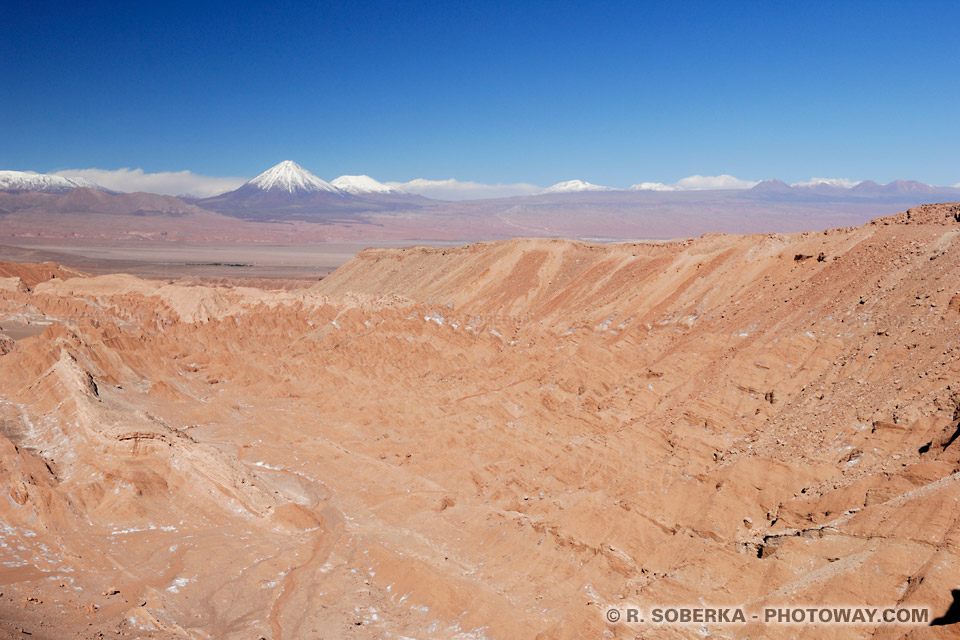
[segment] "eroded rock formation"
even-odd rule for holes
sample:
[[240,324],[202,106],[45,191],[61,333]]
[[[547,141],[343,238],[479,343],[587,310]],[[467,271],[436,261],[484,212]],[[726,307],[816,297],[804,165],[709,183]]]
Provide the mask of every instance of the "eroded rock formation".
[[[674,243],[598,245],[558,240],[516,240],[447,249],[367,250],[312,289],[281,290],[168,284],[117,275],[90,278],[33,265],[3,265],[0,274],[29,284],[0,288],[0,318],[39,328],[5,344],[0,369],[0,635],[30,631],[36,637],[94,637],[97,633],[164,638],[462,637],[525,638],[633,637],[635,632],[605,624],[602,611],[610,603],[924,605],[938,617],[950,607],[960,564],[960,311],[960,204],[922,207],[860,227],[794,235],[710,236]],[[753,623],[721,630],[729,637],[948,637],[952,627],[766,627]],[[657,637],[693,637],[699,627],[657,628]]]

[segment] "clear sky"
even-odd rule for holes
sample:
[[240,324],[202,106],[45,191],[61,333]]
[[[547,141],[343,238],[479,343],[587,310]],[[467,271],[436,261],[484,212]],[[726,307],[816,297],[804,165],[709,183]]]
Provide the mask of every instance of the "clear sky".
[[209,176],[252,176],[281,160],[293,159],[324,178],[363,172],[385,181],[450,178],[483,182],[548,184],[573,178],[619,187],[650,180],[671,183],[692,174],[731,174],[741,179],[833,177],[886,181],[903,178],[950,185],[960,182],[960,3],[954,2],[394,2],[166,2],[4,2],[0,8],[0,121],[0,168],[46,172],[75,168],[139,168],[146,172],[187,170]]

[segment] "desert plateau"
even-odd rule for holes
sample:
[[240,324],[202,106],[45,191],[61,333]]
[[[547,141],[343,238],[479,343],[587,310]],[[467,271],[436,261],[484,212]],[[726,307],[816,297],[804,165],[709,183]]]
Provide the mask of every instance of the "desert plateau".
[[934,621],[954,605],[960,549],[960,204],[920,206],[858,226],[791,234],[707,235],[691,240],[603,244],[557,239],[516,239],[456,246],[365,249],[322,280],[281,288],[86,273],[54,263],[2,263],[0,277],[0,638],[689,638],[940,638],[955,637],[954,625],[609,625],[603,614],[609,606],[636,603],[739,605],[749,610],[784,604],[928,607]]

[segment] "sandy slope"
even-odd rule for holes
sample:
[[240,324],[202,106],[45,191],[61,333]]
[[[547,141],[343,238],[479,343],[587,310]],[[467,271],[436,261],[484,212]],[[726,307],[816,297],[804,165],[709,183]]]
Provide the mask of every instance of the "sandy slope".
[[[673,243],[598,245],[555,240],[516,240],[450,249],[367,250],[312,289],[286,291],[168,284],[119,275],[48,280],[29,287],[0,287],[0,320],[51,324],[41,334],[16,340],[0,364],[0,621],[0,637],[46,638],[113,636],[172,638],[531,638],[634,637],[634,631],[604,624],[607,603],[929,605],[937,616],[950,606],[960,557],[960,344],[960,204],[917,208],[861,227],[795,235],[713,236]],[[647,628],[645,637],[950,637],[950,628],[749,626]],[[27,281],[40,267],[3,265],[2,275]]]

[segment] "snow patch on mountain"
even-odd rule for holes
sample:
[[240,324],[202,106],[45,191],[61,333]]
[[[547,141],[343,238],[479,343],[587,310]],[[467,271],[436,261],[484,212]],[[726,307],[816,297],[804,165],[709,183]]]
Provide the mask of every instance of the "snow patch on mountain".
[[283,190],[290,193],[305,192],[329,192],[343,195],[341,190],[305,169],[294,161],[283,161],[252,179],[247,184],[265,191]]
[[382,183],[366,175],[345,175],[337,178],[330,183],[337,188],[346,192],[357,195],[366,194],[403,194],[405,192],[398,188],[392,187]]
[[809,181],[789,184],[792,187],[803,187],[812,188],[825,186],[846,189],[856,186],[859,182],[850,180],[845,178],[822,178],[813,177]]
[[64,193],[78,187],[88,188],[105,191],[104,188],[84,178],[42,174],[26,171],[0,171],[0,191],[17,192],[27,192],[32,191],[50,193]]
[[581,180],[576,179],[558,183],[551,186],[540,192],[542,194],[567,193],[593,191],[614,191],[618,189],[597,185]]

